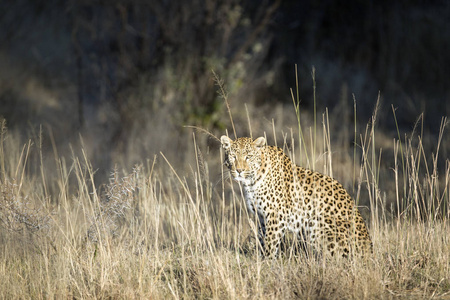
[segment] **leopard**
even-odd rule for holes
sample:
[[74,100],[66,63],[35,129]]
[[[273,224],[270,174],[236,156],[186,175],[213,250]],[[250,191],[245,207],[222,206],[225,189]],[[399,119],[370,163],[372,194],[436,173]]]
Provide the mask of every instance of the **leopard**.
[[271,258],[278,257],[280,245],[288,230],[294,234],[299,241],[314,253],[320,255],[345,257],[366,256],[374,251],[372,242],[364,220],[353,199],[340,182],[330,176],[295,165],[280,147],[266,145],[266,138],[262,136],[254,139],[247,137],[241,137],[233,140],[226,135],[220,137],[221,145],[224,151],[224,166],[229,169],[229,176],[241,185],[246,204],[250,219],[255,220],[261,255]]

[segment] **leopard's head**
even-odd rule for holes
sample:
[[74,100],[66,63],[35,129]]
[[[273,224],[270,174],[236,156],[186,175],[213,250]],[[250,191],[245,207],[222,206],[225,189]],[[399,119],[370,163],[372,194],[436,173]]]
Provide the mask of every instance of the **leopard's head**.
[[224,164],[229,168],[231,175],[235,181],[241,182],[245,185],[250,185],[254,182],[261,167],[262,156],[262,152],[266,142],[265,137],[260,137],[254,140],[246,137],[240,138],[233,141],[228,137],[224,135],[221,139],[222,146],[225,151],[225,159]]

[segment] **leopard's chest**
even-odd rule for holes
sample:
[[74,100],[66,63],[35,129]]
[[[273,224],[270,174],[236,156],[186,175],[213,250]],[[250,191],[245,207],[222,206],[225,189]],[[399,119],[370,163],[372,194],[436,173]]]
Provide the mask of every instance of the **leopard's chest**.
[[244,184],[243,190],[247,208],[250,214],[254,215],[257,211],[260,215],[262,213],[264,206],[263,204],[264,200],[261,196],[261,194],[259,191],[260,184],[255,184],[251,186],[245,185]]
[[283,199],[289,197],[288,195],[284,195],[282,191],[286,191],[282,187],[283,183],[279,180],[276,180],[272,177],[267,176],[264,179],[257,182],[250,186],[244,186],[244,198],[245,198],[248,211],[252,214],[257,213],[261,215],[266,215],[269,210],[283,210]]

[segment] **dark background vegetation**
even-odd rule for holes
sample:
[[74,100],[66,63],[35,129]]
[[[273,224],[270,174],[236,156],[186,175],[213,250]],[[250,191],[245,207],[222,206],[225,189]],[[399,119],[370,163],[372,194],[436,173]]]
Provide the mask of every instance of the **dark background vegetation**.
[[[190,130],[184,125],[196,125],[222,135],[230,125],[225,105],[219,94],[212,75],[212,69],[224,80],[232,108],[239,117],[246,103],[251,109],[252,114],[270,120],[275,107],[283,107],[294,115],[289,88],[295,87],[294,65],[298,65],[301,107],[306,114],[312,111],[313,89],[311,70],[315,65],[319,113],[327,106],[330,113],[351,123],[353,119],[353,93],[356,99],[358,119],[364,124],[370,119],[379,91],[382,97],[378,125],[381,131],[396,132],[391,105],[397,109],[397,118],[402,132],[410,131],[419,115],[424,111],[424,129],[437,135],[442,116],[448,116],[450,111],[450,6],[448,1],[314,1],[213,1],[153,1],[131,0],[115,1],[8,0],[0,2],[0,116],[6,119],[8,130],[36,137],[42,129],[44,149],[52,150],[52,141],[63,155],[81,143],[80,134],[88,155],[96,168],[109,171],[113,162],[129,166],[162,151],[173,159],[182,161]],[[244,121],[237,134],[244,135],[249,132]],[[342,105],[351,113],[343,113]],[[295,128],[295,122],[285,125]]]

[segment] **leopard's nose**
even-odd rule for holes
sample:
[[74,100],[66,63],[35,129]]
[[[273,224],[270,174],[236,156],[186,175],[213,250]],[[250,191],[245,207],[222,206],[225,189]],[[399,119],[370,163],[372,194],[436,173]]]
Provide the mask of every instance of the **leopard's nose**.
[[243,172],[243,169],[242,168],[238,168],[235,170],[239,173]]

